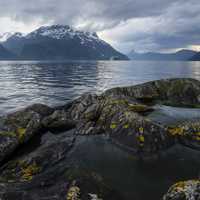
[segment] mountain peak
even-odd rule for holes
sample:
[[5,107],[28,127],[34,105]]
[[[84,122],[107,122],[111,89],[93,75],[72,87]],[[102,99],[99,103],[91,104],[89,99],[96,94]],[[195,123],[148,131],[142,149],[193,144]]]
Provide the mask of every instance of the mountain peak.
[[6,32],[1,34],[0,35],[0,42],[4,42],[5,41],[14,34],[10,32]]
[[71,39],[75,37],[91,39],[99,39],[96,33],[94,32],[89,32],[77,30],[67,25],[52,25],[50,26],[43,26],[30,33],[25,37],[28,38],[34,38],[38,36],[49,37],[49,38],[58,39]]
[[127,60],[127,57],[116,50],[110,45],[104,41],[99,38],[95,32],[90,32],[78,30],[67,25],[53,25],[49,26],[43,26],[37,29],[26,35],[19,33],[14,34],[4,42],[2,43],[9,51],[13,52],[21,59],[37,59],[41,60],[52,59],[76,59],[103,60],[107,60],[113,58]]

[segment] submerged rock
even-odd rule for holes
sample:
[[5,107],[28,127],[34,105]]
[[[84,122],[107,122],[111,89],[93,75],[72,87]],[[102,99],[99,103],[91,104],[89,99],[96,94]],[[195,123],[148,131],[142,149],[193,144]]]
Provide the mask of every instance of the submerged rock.
[[163,200],[199,200],[200,198],[200,180],[191,180],[189,181],[185,181],[179,182],[172,186],[167,193],[167,194],[164,195]]

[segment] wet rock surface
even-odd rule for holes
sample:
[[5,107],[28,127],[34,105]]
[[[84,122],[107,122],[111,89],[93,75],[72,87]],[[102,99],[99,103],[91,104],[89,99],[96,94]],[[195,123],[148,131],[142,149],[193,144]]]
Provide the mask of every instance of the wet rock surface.
[[[150,116],[156,109],[158,104],[191,108],[200,108],[200,82],[192,79],[166,79],[128,87],[111,89],[100,95],[90,94],[86,94],[66,105],[54,108],[49,107],[41,104],[36,104],[17,112],[1,117],[0,122],[0,160],[1,164],[0,173],[0,199],[29,199],[33,200],[37,199],[65,199],[70,200],[89,199],[94,200],[107,199],[111,200],[123,199],[119,191],[115,191],[104,179],[101,174],[97,174],[90,171],[80,169],[78,165],[68,162],[68,156],[74,148],[79,148],[79,143],[76,141],[77,137],[91,137],[94,135],[106,135],[109,141],[117,145],[117,147],[129,152],[139,158],[157,156],[161,153],[178,144],[198,150],[200,149],[200,118],[188,120],[184,122],[173,124],[161,123],[161,121],[152,120]],[[165,200],[172,199],[181,200],[181,192],[171,195],[176,190],[172,188],[164,197]],[[38,138],[38,143],[36,147],[26,152],[26,148],[30,145],[34,138]],[[194,193],[199,195],[199,190],[192,190]],[[185,181],[185,191],[188,187]],[[194,196],[194,200],[199,199]]]

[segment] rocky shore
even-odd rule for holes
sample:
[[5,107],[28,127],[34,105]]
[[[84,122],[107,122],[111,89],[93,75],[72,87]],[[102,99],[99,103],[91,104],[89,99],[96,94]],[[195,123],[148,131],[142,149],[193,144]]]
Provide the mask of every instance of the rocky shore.
[[[66,162],[68,154],[77,146],[76,140],[78,136],[90,137],[94,135],[106,135],[109,139],[109,141],[126,151],[142,159],[155,157],[177,144],[185,146],[200,151],[200,119],[195,119],[189,120],[179,123],[176,122],[168,124],[157,122],[149,117],[151,113],[156,111],[155,105],[166,105],[174,107],[200,108],[200,82],[196,80],[183,78],[181,79],[169,79],[150,82],[139,85],[127,87],[110,89],[100,95],[90,94],[86,94],[68,104],[58,107],[52,108],[48,106],[40,104],[36,104],[6,116],[2,116],[0,120],[0,160],[1,164],[0,173],[0,199],[5,200],[12,200],[16,199],[27,200],[36,200],[41,199],[56,200],[98,200],[105,199],[112,200],[123,199],[119,191],[114,190],[111,185],[107,184],[103,177],[99,174],[89,171],[83,171],[79,167]],[[168,192],[164,195],[163,200],[196,200],[200,199],[200,189],[199,178],[195,177],[198,179],[178,183],[171,187]]]

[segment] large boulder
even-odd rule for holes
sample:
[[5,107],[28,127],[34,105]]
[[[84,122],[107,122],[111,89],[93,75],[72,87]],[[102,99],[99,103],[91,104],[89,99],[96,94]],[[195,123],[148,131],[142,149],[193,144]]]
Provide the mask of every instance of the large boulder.
[[76,132],[78,134],[94,134],[107,133],[114,142],[126,148],[127,149],[137,153],[141,153],[149,155],[156,153],[169,147],[174,144],[174,140],[165,127],[161,125],[151,121],[145,117],[145,113],[152,112],[152,108],[146,105],[137,102],[129,98],[124,99],[120,96],[110,96],[103,98],[96,103],[87,108],[82,115],[82,117],[77,127]]
[[0,180],[0,199],[5,200],[14,200],[18,199],[25,200],[41,200],[45,199],[52,200],[80,200],[78,199],[86,200],[97,199],[122,200],[121,195],[109,187],[101,176],[91,171],[87,171],[69,162],[67,158],[69,152],[74,145],[75,139],[73,136],[69,136],[69,131],[61,134],[55,135],[51,133],[46,133],[42,138],[40,146],[32,152],[22,155],[15,159],[10,161],[1,167]]
[[167,79],[150,82],[134,86],[110,89],[100,95],[85,94],[78,99],[66,106],[60,107],[61,111],[63,117],[58,117],[57,120],[61,124],[63,118],[65,123],[68,127],[70,118],[76,126],[76,134],[84,135],[99,134],[105,133],[109,135],[112,140],[119,145],[138,153],[149,154],[157,153],[160,151],[170,147],[177,141],[181,142],[183,144],[193,147],[199,146],[199,137],[198,132],[196,129],[198,125],[192,130],[192,124],[184,128],[184,134],[174,134],[181,128],[175,127],[168,127],[164,124],[151,120],[147,115],[155,109],[154,104],[162,104],[174,106],[196,107],[200,107],[200,82],[192,79],[180,78],[182,79]]
[[61,169],[57,167],[56,171],[51,171],[38,177],[35,181],[12,183],[0,183],[0,196],[1,200],[17,200],[15,199],[24,200],[81,200],[103,200],[101,199],[110,200],[121,200],[123,199],[120,194],[110,187],[99,174],[98,174],[84,170],[82,171],[79,169],[66,168],[61,171]]
[[75,127],[76,123],[76,121],[72,119],[71,118],[68,114],[64,109],[60,109],[62,110],[55,110],[52,114],[48,116],[43,119],[42,124],[44,129],[47,130],[55,132],[59,132],[63,130],[69,130]]
[[16,149],[18,147],[22,144],[26,143],[29,140],[36,134],[37,134],[42,127],[41,126],[41,122],[43,118],[44,117],[52,113],[53,109],[47,106],[40,104],[36,104],[16,112],[0,118],[0,162],[1,162],[7,157],[13,153]]
[[148,103],[157,103],[170,105],[174,106],[199,107],[200,105],[200,82],[196,80],[187,78],[175,78],[173,79],[164,79],[156,81],[149,82],[142,84],[134,86],[117,88],[111,89],[105,92],[106,95],[112,95],[112,94],[131,97],[143,102]]
[[2,167],[3,170],[1,170],[0,177],[2,181],[7,182],[21,182],[28,181],[32,180],[36,176],[40,174],[49,168],[51,168],[65,157],[67,152],[71,149],[72,146],[74,141],[74,137],[68,137],[68,133],[66,131],[66,133],[56,136],[50,133],[47,133],[43,139],[42,137],[42,142],[40,146],[34,151],[30,153],[26,153],[26,154],[16,159],[10,161],[4,165]]

